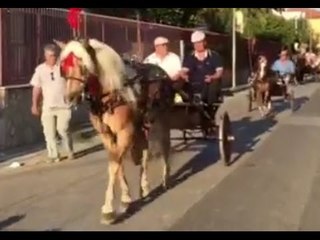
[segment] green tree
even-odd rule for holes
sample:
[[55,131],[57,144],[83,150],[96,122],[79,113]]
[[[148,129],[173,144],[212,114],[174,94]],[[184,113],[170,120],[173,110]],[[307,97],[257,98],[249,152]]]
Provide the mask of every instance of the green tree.
[[294,40],[298,37],[299,41],[307,41],[309,37],[309,26],[306,20],[302,19],[297,21],[297,29],[296,29],[294,20],[286,20],[282,17],[276,16],[271,13],[263,13],[261,12],[254,15],[248,15],[246,19],[245,36],[250,37],[254,37],[272,40],[279,41],[284,44],[288,45],[292,44]]
[[[254,37],[277,41],[278,41],[284,44],[290,44],[298,37],[300,41],[307,41],[309,34],[309,27],[307,22],[303,19],[299,20],[297,25],[297,29],[295,29],[295,21],[288,21],[279,16],[275,16],[271,11],[271,9],[263,8],[242,8],[241,10],[244,15],[244,21],[245,27],[244,36],[249,38]],[[207,24],[210,31],[222,33],[231,33],[232,29],[232,9],[224,8],[204,8],[200,13],[200,15]],[[277,11],[282,10],[280,9],[276,9]]]
[[204,21],[206,23],[209,30],[210,31],[221,33],[230,33],[232,29],[232,9],[230,8],[203,8],[201,12],[199,14],[200,16]]
[[196,25],[198,20],[197,16],[198,11],[202,8],[90,8],[89,11],[100,14],[135,19],[139,13],[140,19],[146,21],[171,25],[179,26],[184,27],[192,27]]

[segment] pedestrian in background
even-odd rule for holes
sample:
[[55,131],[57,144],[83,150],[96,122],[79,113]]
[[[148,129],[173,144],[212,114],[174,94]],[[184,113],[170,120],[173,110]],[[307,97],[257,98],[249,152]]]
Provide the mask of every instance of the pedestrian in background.
[[[59,62],[57,60],[58,49],[56,45],[52,44],[47,44],[44,48],[44,55],[45,61],[41,64],[37,66],[33,75],[30,83],[33,87],[32,94],[32,104],[31,111],[33,115],[40,116],[44,134],[48,156],[48,162],[58,162],[61,160],[57,145],[56,131],[59,134],[63,142],[68,155],[68,159],[74,159],[72,140],[69,128],[70,128],[70,122],[72,113],[71,110],[71,105],[65,101],[64,94],[66,81],[61,75]],[[42,108],[40,104],[42,98]]]

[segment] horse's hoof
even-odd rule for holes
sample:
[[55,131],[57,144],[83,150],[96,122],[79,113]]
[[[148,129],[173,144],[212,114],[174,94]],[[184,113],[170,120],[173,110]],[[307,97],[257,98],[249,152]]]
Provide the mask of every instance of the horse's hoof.
[[101,222],[100,220],[101,224],[107,225],[110,225],[114,223],[116,219],[116,214],[113,212],[109,212],[111,213],[102,213]]
[[163,191],[167,191],[169,188],[167,184],[162,184]]
[[170,182],[167,180],[163,182],[162,185],[163,190],[166,191],[170,189]]
[[121,202],[120,206],[119,211],[121,214],[125,214],[128,210],[129,208],[131,203],[127,202],[128,203],[124,202]]
[[140,197],[143,199],[147,198],[149,196],[150,192],[148,188],[144,188],[146,189],[141,189],[140,192]]

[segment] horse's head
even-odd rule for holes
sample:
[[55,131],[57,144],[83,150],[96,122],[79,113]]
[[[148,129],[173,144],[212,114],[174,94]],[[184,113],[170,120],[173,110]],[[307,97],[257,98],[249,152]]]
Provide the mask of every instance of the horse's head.
[[94,51],[89,45],[87,40],[74,40],[64,43],[59,41],[55,41],[57,45],[61,48],[60,60],[61,64],[61,74],[67,81],[65,94],[66,100],[74,104],[79,102],[84,93],[85,88],[88,82],[89,77],[96,74],[96,69],[94,59]]
[[260,55],[258,58],[258,63],[259,69],[264,69],[266,68],[268,64],[268,60],[267,59],[264,55]]
[[266,57],[267,56],[261,55],[258,57],[257,64],[257,76],[258,80],[263,80],[266,76],[268,72],[268,61]]
[[156,115],[155,112],[161,112],[169,108],[173,102],[174,97],[174,93],[172,87],[172,82],[170,78],[166,72],[160,67],[156,65],[150,64],[144,64],[143,66],[144,70],[140,72],[144,76],[142,79],[142,93],[141,95],[145,100],[147,104],[147,110],[150,116],[148,117],[152,118],[151,115]]

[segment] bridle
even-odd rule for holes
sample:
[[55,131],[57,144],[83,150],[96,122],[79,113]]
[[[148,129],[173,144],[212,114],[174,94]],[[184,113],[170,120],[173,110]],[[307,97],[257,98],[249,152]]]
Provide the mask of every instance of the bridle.
[[64,78],[68,80],[67,81],[71,80],[72,81],[77,81],[85,85],[88,83],[82,78],[80,78],[69,76],[71,77],[66,77]]
[[263,56],[259,56],[258,60],[258,64],[257,79],[259,81],[263,81],[265,78],[267,74],[267,67],[268,63],[266,58]]
[[104,112],[108,111],[109,113],[113,113],[113,110],[115,106],[119,105],[119,102],[115,103],[111,103],[113,99],[112,97],[106,101],[102,101],[107,97],[109,97],[117,93],[113,92],[109,92],[105,93],[98,92],[94,93],[90,92],[90,75],[86,70],[81,68],[81,72],[85,74],[81,77],[68,76],[64,75],[64,71],[61,70],[62,76],[68,81],[75,81],[81,83],[83,88],[81,94],[82,101],[83,100],[88,100],[90,104],[93,111],[99,115],[101,115],[103,111]]

